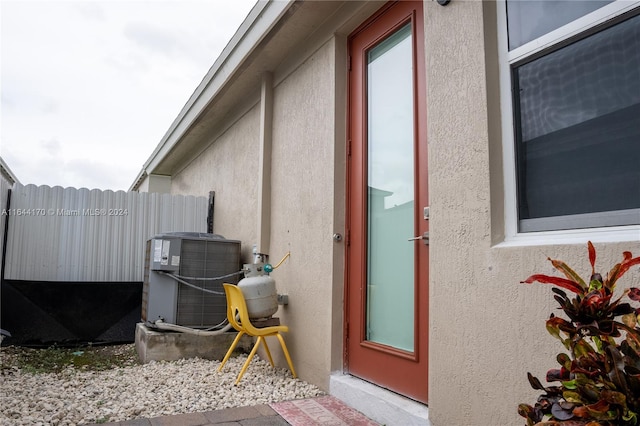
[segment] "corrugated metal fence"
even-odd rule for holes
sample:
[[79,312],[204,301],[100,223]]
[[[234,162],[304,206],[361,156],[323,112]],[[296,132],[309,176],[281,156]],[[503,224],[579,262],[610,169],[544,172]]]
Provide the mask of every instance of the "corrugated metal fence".
[[[6,260],[5,279],[10,280],[46,281],[143,282],[145,242],[156,234],[175,231],[206,232],[207,225],[208,201],[207,197],[199,197],[164,194],[93,190],[16,184],[12,190],[11,205],[3,220],[9,220]],[[3,181],[1,198],[4,205],[7,192]]]

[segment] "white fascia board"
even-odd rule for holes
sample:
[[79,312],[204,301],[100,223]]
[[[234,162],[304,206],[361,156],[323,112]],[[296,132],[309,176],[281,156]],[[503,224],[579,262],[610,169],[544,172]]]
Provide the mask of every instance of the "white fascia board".
[[7,180],[12,184],[16,183],[20,184],[20,182],[16,176],[2,158],[1,156],[0,158],[0,172],[2,176],[6,176]]
[[[147,175],[146,168],[147,164],[145,164],[145,165],[141,171],[140,171],[131,185],[128,190],[128,192],[137,191]],[[147,163],[150,161],[148,159]]]
[[152,174],[155,168],[178,142],[203,110],[228,82],[230,78],[247,57],[251,54],[260,42],[278,22],[295,0],[272,0],[267,2],[258,1],[241,25],[187,102],[143,167],[130,189],[134,189],[144,175]]

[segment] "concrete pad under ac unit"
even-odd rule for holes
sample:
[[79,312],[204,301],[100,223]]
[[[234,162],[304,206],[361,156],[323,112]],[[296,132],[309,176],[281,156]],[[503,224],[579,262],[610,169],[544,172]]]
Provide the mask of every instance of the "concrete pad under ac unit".
[[[135,334],[135,344],[138,357],[143,364],[152,361],[172,361],[180,359],[199,358],[214,360],[222,360],[226,352],[237,335],[236,331],[232,331],[213,336],[203,336],[185,333],[153,330],[142,323],[137,323]],[[237,352],[249,352],[253,345],[253,339],[245,335],[240,340],[236,348]]]

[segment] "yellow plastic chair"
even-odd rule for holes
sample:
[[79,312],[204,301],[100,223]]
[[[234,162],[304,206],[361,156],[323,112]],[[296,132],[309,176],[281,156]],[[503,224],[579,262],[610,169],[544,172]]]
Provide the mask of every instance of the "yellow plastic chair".
[[[245,363],[240,372],[235,383],[237,386],[261,343],[264,343],[265,351],[272,366],[274,365],[268,345],[265,337],[274,336],[278,338],[290,369],[295,379],[297,376],[292,361],[283,338],[280,332],[288,332],[288,326],[272,326],[261,328],[257,328],[252,325],[250,321],[245,299],[241,289],[235,285],[224,283],[223,286],[225,290],[227,305],[227,317],[229,322],[238,333],[217,371],[221,371],[227,361],[241,338],[245,334],[258,338]],[[236,315],[240,318],[238,322]]]

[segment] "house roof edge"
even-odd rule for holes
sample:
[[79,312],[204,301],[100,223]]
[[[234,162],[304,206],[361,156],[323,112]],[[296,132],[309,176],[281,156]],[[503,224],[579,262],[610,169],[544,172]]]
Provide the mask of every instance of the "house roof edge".
[[267,1],[258,1],[251,10],[186,103],[165,134],[145,163],[128,190],[136,191],[146,176],[152,174],[155,169],[188,130],[203,110],[228,82],[244,61],[279,21],[296,0],[271,0]]
[[7,181],[13,185],[13,184],[18,183],[16,184],[21,184],[21,183],[17,177],[12,171],[3,159],[4,158],[0,157],[0,173]]

